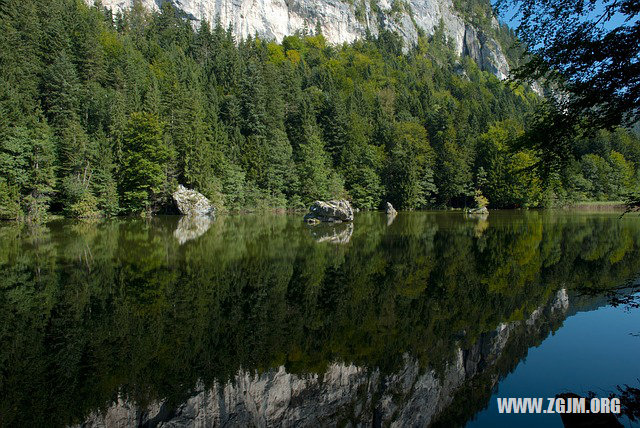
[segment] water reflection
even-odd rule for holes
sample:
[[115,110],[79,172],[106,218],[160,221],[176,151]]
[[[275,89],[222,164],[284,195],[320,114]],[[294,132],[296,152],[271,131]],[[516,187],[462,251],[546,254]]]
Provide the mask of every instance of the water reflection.
[[[223,424],[278,424],[302,419],[311,426],[342,422],[421,424],[440,421],[463,423],[485,405],[498,378],[514,368],[530,348],[559,327],[573,305],[594,305],[592,300],[571,301],[576,289],[599,290],[620,285],[640,272],[640,224],[635,217],[529,213],[492,213],[491,220],[468,221],[459,213],[402,213],[389,228],[385,214],[361,213],[352,226],[325,234],[308,229],[297,216],[259,216],[219,217],[197,238],[182,246],[174,234],[180,227],[178,218],[118,220],[92,224],[56,222],[39,231],[8,225],[0,227],[0,396],[0,425],[36,426],[121,420],[128,425],[169,419],[176,423],[197,420]],[[318,245],[317,240],[345,235],[349,245]]]
[[398,214],[396,211],[391,212],[387,213],[387,226],[391,226],[395,220]]
[[314,240],[319,243],[328,242],[334,244],[346,244],[350,242],[354,229],[354,224],[350,222],[348,223],[325,223],[307,224],[310,233]]
[[178,241],[180,245],[192,240],[196,239],[205,234],[210,227],[213,220],[210,216],[182,216],[179,221],[177,226],[174,232],[174,236]]

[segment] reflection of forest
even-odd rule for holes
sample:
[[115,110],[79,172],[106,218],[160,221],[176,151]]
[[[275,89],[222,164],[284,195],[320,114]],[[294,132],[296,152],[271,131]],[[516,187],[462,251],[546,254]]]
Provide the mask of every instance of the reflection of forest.
[[[515,214],[495,213],[482,226],[455,213],[403,213],[388,228],[385,215],[363,214],[356,218],[349,245],[319,245],[296,216],[217,218],[203,235],[181,245],[173,236],[178,219],[130,220],[91,224],[62,222],[37,230],[14,226],[0,227],[0,359],[1,363],[0,407],[1,425],[62,425],[83,420],[91,410],[103,408],[118,398],[144,407],[164,398],[166,410],[188,400],[203,400],[212,385],[226,385],[222,393],[233,404],[234,393],[250,386],[265,391],[283,381],[285,393],[272,408],[256,401],[257,409],[271,410],[284,417],[311,405],[304,397],[320,400],[317,394],[297,396],[294,391],[326,391],[322,398],[338,412],[330,418],[396,418],[403,414],[440,415],[446,421],[470,416],[441,413],[449,401],[463,395],[480,405],[488,396],[492,382],[482,380],[485,373],[505,374],[533,346],[559,325],[565,313],[563,289],[615,287],[640,273],[640,223],[634,218],[532,213]],[[345,389],[332,388],[332,383],[352,385]],[[337,410],[331,403],[347,403]],[[172,416],[159,411],[157,418]]]
[[94,412],[85,422],[85,427],[150,425],[157,421],[169,422],[173,426],[290,426],[301,422],[305,426],[324,426],[345,424],[349,422],[366,426],[408,426],[428,426],[438,418],[436,423],[445,426],[463,425],[466,420],[487,404],[493,386],[525,356],[528,347],[538,343],[564,320],[569,301],[566,290],[562,289],[545,305],[538,308],[525,320],[502,323],[494,330],[481,334],[475,344],[465,348],[456,348],[449,361],[440,369],[426,369],[415,359],[406,355],[395,373],[385,374],[378,369],[362,367],[345,363],[332,363],[320,375],[290,374],[285,365],[262,372],[240,369],[233,379],[225,383],[215,383],[210,389],[199,383],[188,399],[176,406],[170,406],[162,401],[154,403],[142,410],[130,402],[121,400],[103,412]]

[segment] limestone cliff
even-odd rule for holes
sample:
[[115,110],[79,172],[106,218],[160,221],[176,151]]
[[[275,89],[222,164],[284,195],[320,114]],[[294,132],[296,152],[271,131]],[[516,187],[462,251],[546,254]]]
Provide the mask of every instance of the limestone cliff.
[[[445,32],[453,41],[457,54],[470,56],[483,69],[492,73],[502,80],[509,74],[509,66],[501,46],[496,41],[468,23],[455,11],[452,0],[245,0],[140,0],[147,8],[157,10],[164,1],[170,1],[188,17],[196,22],[203,20],[214,22],[219,18],[224,26],[232,25],[238,38],[256,34],[264,38],[280,40],[285,36],[306,28],[312,30],[319,26],[329,42],[334,43],[351,42],[364,36],[368,30],[374,36],[382,29],[387,29],[401,34],[407,46],[417,42],[419,30],[430,35],[442,20]],[[102,0],[102,4],[117,12],[130,8],[134,0]],[[494,18],[493,25],[497,27],[498,23]],[[95,0],[85,0],[90,4]]]

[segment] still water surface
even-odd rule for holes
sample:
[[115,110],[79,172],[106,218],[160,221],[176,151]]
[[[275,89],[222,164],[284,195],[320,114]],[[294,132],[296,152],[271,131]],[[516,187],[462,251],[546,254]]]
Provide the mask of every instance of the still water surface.
[[495,397],[546,397],[565,392],[606,396],[621,386],[640,387],[640,310],[627,303],[612,306],[606,289],[624,287],[615,297],[631,296],[640,273],[640,217],[560,212],[496,212],[485,218],[467,218],[461,213],[401,213],[393,220],[380,213],[360,213],[353,224],[306,226],[297,215],[248,215],[196,221],[175,217],[96,222],[57,221],[37,229],[9,224],[0,224],[0,426],[137,425],[293,425],[504,426],[563,426],[558,415],[498,416]]

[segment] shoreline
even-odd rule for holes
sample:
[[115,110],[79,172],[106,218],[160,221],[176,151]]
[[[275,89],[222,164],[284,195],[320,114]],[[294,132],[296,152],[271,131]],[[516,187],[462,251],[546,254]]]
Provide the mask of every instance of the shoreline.
[[[489,209],[489,212],[530,211],[556,211],[597,212],[625,212],[628,206],[622,201],[595,201],[593,202],[579,202],[560,206],[544,208],[523,208]],[[43,222],[37,222],[29,221],[23,218],[19,219],[0,219],[0,224],[5,223],[47,223],[51,221],[64,220],[79,220],[86,221],[112,219],[143,218],[149,218],[167,216],[180,216],[180,214],[168,213],[156,213],[149,216],[131,215],[102,216],[90,217],[68,217],[61,214],[50,214]],[[221,210],[218,215],[245,215],[268,214],[303,214],[309,211],[304,209],[289,209],[276,208],[272,209],[252,210],[249,209],[231,210]],[[411,210],[403,212],[465,212],[465,208],[432,208],[423,210]],[[381,209],[379,210],[361,210],[358,212],[379,212],[384,213],[385,211]]]

